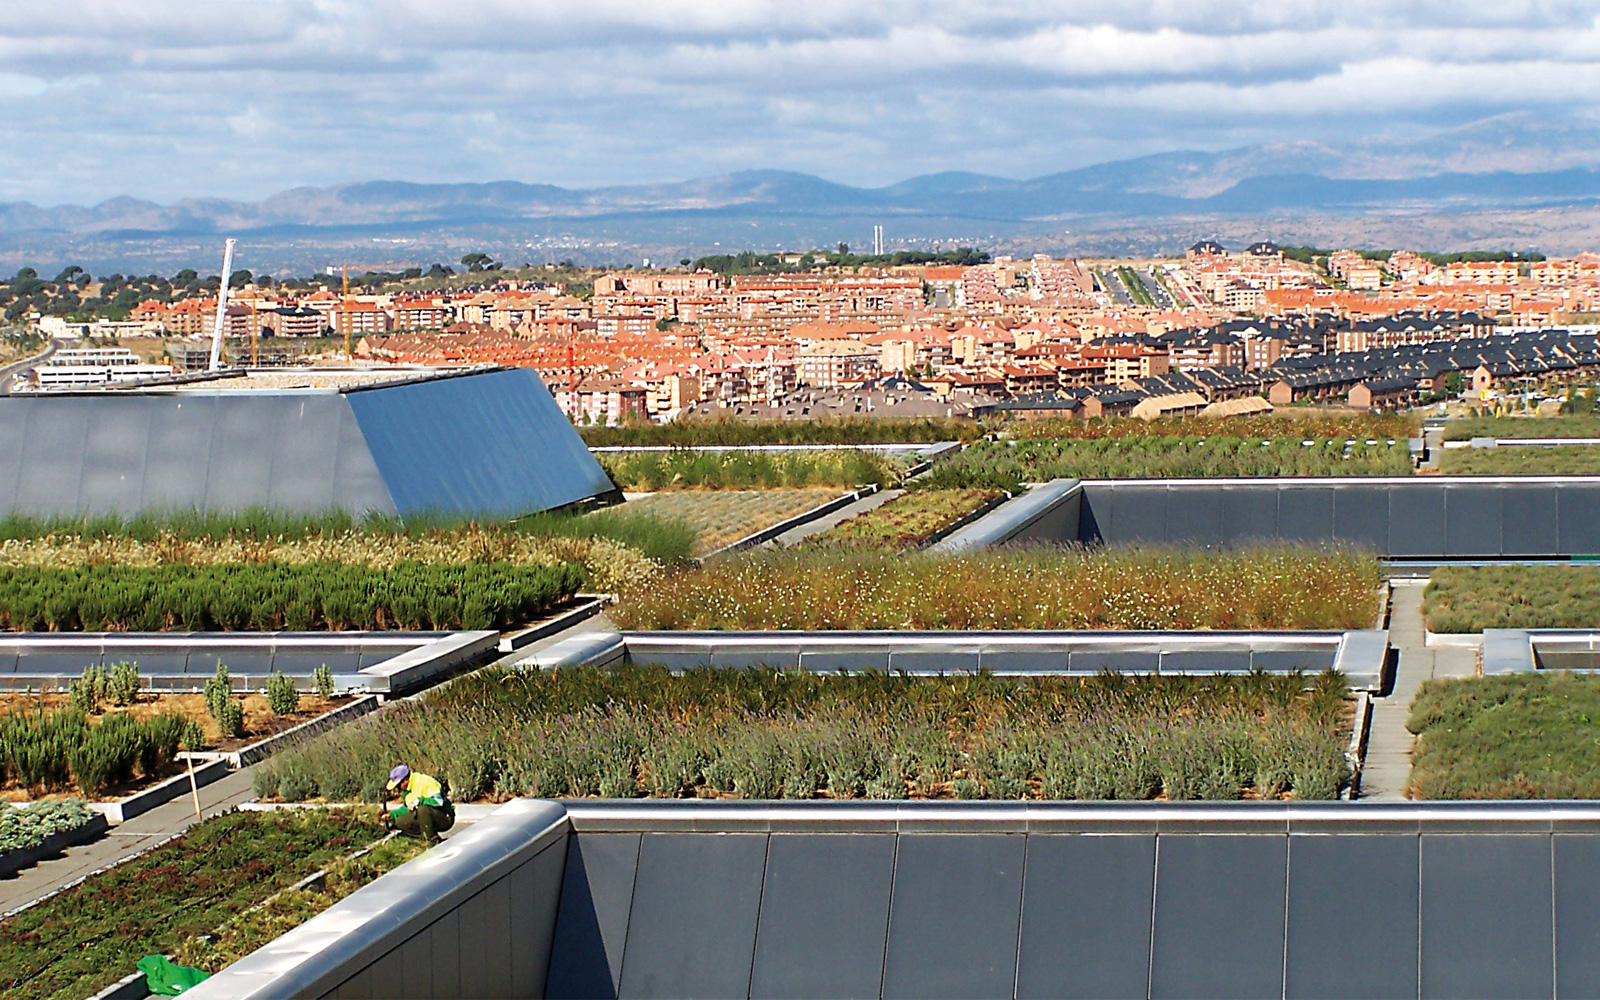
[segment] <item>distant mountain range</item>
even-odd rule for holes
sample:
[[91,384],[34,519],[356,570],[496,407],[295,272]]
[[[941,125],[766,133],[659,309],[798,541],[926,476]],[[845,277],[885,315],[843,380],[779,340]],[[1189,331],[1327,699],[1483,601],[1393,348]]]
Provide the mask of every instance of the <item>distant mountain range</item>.
[[1261,145],[1218,152],[1175,152],[1124,160],[1024,180],[957,172],[922,175],[884,188],[859,188],[795,172],[756,170],[680,182],[581,189],[515,182],[432,184],[381,181],[288,190],[256,202],[190,198],[167,206],[123,196],[92,206],[39,207],[26,203],[0,204],[0,260],[16,257],[23,247],[79,247],[196,240],[225,233],[266,246],[294,241],[315,260],[317,243],[379,242],[383,236],[416,237],[414,250],[473,243],[534,247],[525,237],[573,234],[575,246],[693,248],[820,244],[851,233],[858,244],[870,223],[884,223],[896,239],[937,238],[950,233],[978,233],[1010,239],[1074,229],[1111,230],[1259,218],[1296,219],[1539,211],[1600,206],[1600,123],[1515,113],[1424,136],[1386,136],[1340,146],[1303,142]]

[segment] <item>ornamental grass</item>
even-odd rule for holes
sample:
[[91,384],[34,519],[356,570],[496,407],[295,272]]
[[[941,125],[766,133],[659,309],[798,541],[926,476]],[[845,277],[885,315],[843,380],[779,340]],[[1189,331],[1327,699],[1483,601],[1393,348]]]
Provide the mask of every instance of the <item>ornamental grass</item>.
[[903,467],[894,458],[869,451],[843,450],[790,452],[704,451],[684,449],[665,452],[603,453],[597,456],[609,477],[624,491],[643,492],[679,489],[768,489],[819,487],[823,486],[844,488],[873,484],[887,487],[897,485],[903,477]]
[[1011,442],[981,442],[935,468],[932,483],[944,482],[962,474],[964,467],[986,470],[1000,482],[1015,481],[1037,482],[1060,478],[1102,479],[1386,475],[1409,475],[1413,468],[1405,440],[1283,437],[1269,439],[1217,435],[1211,436],[1111,436],[1087,440],[1026,438]]
[[406,629],[419,630],[498,629],[530,620],[576,592],[584,582],[583,568],[576,564],[519,566],[507,563],[430,564],[406,562],[384,569],[341,563],[312,562],[296,565],[268,562],[224,565],[86,566],[64,569],[0,566],[0,628],[35,631],[273,631]]
[[667,575],[646,587],[628,590],[608,615],[618,627],[631,630],[905,629],[1345,629],[1370,627],[1379,610],[1380,567],[1373,557],[1355,552],[1283,545],[1216,552],[1155,547],[1101,549],[1062,547],[1007,549],[957,556],[865,551],[763,551],[727,558]]
[[1487,628],[1590,628],[1600,626],[1600,565],[1489,565],[1479,567],[1459,566],[1435,568],[1423,593],[1423,614],[1428,630],[1437,633],[1475,633]]
[[959,490],[923,490],[904,493],[873,509],[845,520],[807,539],[805,544],[810,547],[834,546],[903,549],[919,546],[1005,494],[989,488]]
[[1564,445],[1560,446],[1504,446],[1492,448],[1467,448],[1444,450],[1440,458],[1440,472],[1449,475],[1600,475],[1600,446],[1584,445]]
[[985,426],[980,422],[955,418],[878,419],[858,418],[775,421],[712,420],[688,418],[665,424],[638,423],[612,427],[581,427],[579,432],[590,447],[715,446],[750,446],[800,444],[853,445],[892,443],[925,443],[974,440],[984,434]]
[[1113,799],[1333,798],[1349,778],[1344,756],[1349,716],[1346,684],[1336,673],[1194,677],[997,677],[983,673],[934,678],[865,673],[830,676],[762,669],[696,669],[676,676],[660,666],[628,665],[547,671],[483,670],[416,700],[402,702],[266,761],[255,773],[256,794],[286,799],[379,800],[390,761],[404,760],[445,781],[457,801],[518,796],[631,798],[635,797]]

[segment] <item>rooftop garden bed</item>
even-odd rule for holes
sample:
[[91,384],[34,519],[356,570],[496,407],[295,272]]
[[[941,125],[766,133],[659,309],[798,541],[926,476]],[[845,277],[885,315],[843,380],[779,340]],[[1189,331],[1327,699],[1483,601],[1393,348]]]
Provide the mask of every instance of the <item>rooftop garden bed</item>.
[[1427,680],[1413,702],[1407,726],[1419,738],[1413,753],[1408,795],[1421,799],[1600,799],[1600,677],[1554,671],[1479,678]]
[[1495,565],[1476,567],[1441,567],[1434,570],[1424,591],[1423,612],[1428,630],[1437,633],[1476,633],[1488,628],[1583,628],[1600,626],[1600,565]]
[[610,590],[629,580],[647,578],[665,566],[688,559],[696,540],[692,527],[630,509],[609,508],[584,515],[554,512],[531,515],[512,522],[442,526],[416,523],[405,525],[383,520],[356,521],[340,513],[304,518],[255,511],[227,517],[196,514],[132,520],[0,519],[0,566],[68,569],[86,566],[148,567],[169,565],[206,566],[245,563],[343,563],[387,570],[402,562],[429,564],[502,563],[524,566],[582,563],[593,587]]
[[66,799],[35,802],[24,808],[15,807],[8,800],[0,799],[0,863],[6,856],[40,847],[50,837],[82,828],[89,823],[94,814],[82,799]]
[[680,489],[761,489],[826,487],[853,488],[868,484],[896,486],[903,476],[903,464],[890,456],[857,450],[783,452],[685,451],[604,453],[597,456],[608,475],[623,491],[640,492]]
[[[90,878],[0,922],[0,993],[12,1000],[82,1000],[134,971],[134,961],[146,954],[173,954],[207,960],[201,936],[220,933],[208,972],[227,964],[224,957],[254,941],[262,943],[288,928],[287,923],[270,926],[246,911],[315,872],[384,837],[384,829],[377,809],[234,813],[198,824],[177,840]],[[410,843],[401,841],[393,848],[366,854],[366,865],[333,881],[334,890],[346,893],[407,859]]]
[[109,671],[94,668],[72,684],[71,692],[0,696],[0,801],[77,793],[96,799],[124,796],[182,771],[177,751],[229,751],[286,730],[350,701],[333,695],[331,673],[319,676],[320,691],[299,693],[287,678],[270,680],[266,691],[233,696],[225,668],[203,693],[181,694],[138,693],[137,664],[121,664]]
[[[762,530],[812,510],[843,495],[839,488],[813,489],[779,490],[722,490],[718,491],[674,490],[659,492],[629,501],[626,508],[688,526],[697,538],[693,552],[697,556],[708,554]],[[619,590],[644,585],[645,580],[637,584],[626,582]]]
[[868,419],[781,421],[741,421],[731,420],[682,420],[667,424],[633,424],[614,427],[584,427],[578,429],[587,444],[593,447],[622,446],[672,446],[810,444],[849,445],[896,443],[928,443],[976,439],[984,433],[984,425],[976,421],[953,419]]
[[1381,572],[1376,559],[1359,553],[1273,545],[1218,553],[1161,548],[1099,549],[1064,547],[1001,550],[961,556],[864,551],[796,550],[739,555],[663,576],[649,586],[627,590],[608,615],[620,628],[632,630],[907,629],[1344,629],[1369,627],[1377,615]]
[[1567,438],[1600,437],[1600,416],[1592,414],[1567,414],[1549,417],[1505,417],[1479,416],[1447,421],[1444,426],[1443,440],[1468,440],[1475,437],[1510,438]]
[[1464,475],[1600,475],[1600,446],[1567,445],[1563,446],[1518,446],[1487,448],[1464,448],[1444,450],[1440,456],[1440,470],[1443,474]]
[[1225,417],[1168,417],[1148,421],[1130,417],[1116,417],[1088,420],[1054,419],[1018,422],[1004,427],[1008,434],[1020,439],[1061,439],[1084,440],[1112,437],[1203,438],[1221,437],[1265,439],[1294,439],[1381,440],[1410,438],[1420,433],[1420,419],[1412,414],[1327,413],[1289,408],[1265,415]]
[[583,568],[577,563],[521,565],[505,562],[447,564],[400,562],[386,568],[339,562],[171,564],[137,566],[80,564],[70,568],[0,565],[0,629],[54,631],[415,630],[500,629],[537,618],[549,607],[572,596],[585,582]]
[[1350,711],[1344,679],[1335,673],[1214,677],[1002,678],[981,674],[933,678],[865,674],[828,676],[758,669],[698,669],[675,675],[660,667],[630,666],[523,672],[489,668],[413,701],[402,702],[269,760],[256,771],[256,793],[291,800],[377,798],[390,760],[405,760],[445,781],[458,801],[518,796],[631,798],[636,797],[1110,799],[1333,798],[1348,778],[1345,759]]
[[930,486],[949,486],[985,476],[997,486],[1062,478],[1109,479],[1146,478],[1407,475],[1413,469],[1405,439],[1364,439],[1283,437],[1268,439],[1213,435],[1208,438],[1118,435],[1087,439],[1053,438],[1022,438],[1012,442],[979,442],[939,465],[928,476]]
[[918,547],[948,529],[994,500],[1004,496],[1003,491],[991,489],[937,490],[928,489],[904,493],[871,510],[847,519],[807,539],[805,544],[814,547],[841,546],[899,550]]

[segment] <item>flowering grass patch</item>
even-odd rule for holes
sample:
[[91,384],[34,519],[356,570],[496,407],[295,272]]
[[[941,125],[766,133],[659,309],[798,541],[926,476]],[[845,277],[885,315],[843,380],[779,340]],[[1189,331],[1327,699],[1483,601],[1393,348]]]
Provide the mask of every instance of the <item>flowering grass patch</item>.
[[1600,437],[1600,416],[1592,414],[1567,414],[1547,417],[1504,417],[1482,416],[1451,420],[1444,424],[1443,440],[1469,440],[1475,437],[1510,438],[1569,438]]
[[1469,475],[1600,475],[1600,446],[1578,445],[1559,446],[1518,446],[1487,448],[1462,448],[1442,451],[1440,459],[1440,469],[1443,474]]
[[1000,490],[968,489],[964,490],[924,490],[905,493],[871,510],[843,521],[807,540],[808,546],[834,546],[903,549],[914,547],[937,535],[1003,494]]
[[824,486],[852,488],[868,484],[895,486],[902,478],[902,465],[893,458],[868,451],[850,450],[786,452],[701,451],[687,449],[664,452],[603,453],[597,456],[608,475],[622,490],[641,492],[680,489],[757,489],[800,488]]
[[143,955],[170,953],[192,937],[210,932],[247,908],[302,879],[324,865],[384,836],[380,813],[376,809],[230,814],[196,825],[178,840],[88,879],[35,906],[0,921],[0,994],[11,1000],[88,997],[134,970],[134,962]]
[[793,444],[857,445],[891,443],[925,443],[974,440],[984,434],[984,425],[976,421],[949,418],[889,419],[814,419],[790,421],[680,420],[665,424],[635,424],[612,427],[579,427],[579,432],[590,447],[628,446],[743,446]]
[[1600,677],[1554,671],[1479,678],[1441,679],[1425,681],[1412,704],[1407,728],[1419,738],[1413,753],[1407,794],[1422,799],[1600,799]]
[[1370,627],[1377,614],[1381,571],[1375,558],[1355,553],[1290,546],[1273,546],[1220,552],[1159,548],[1090,549],[1059,547],[1002,550],[955,556],[865,551],[799,550],[748,553],[664,576],[649,587],[629,590],[608,614],[619,627],[632,630],[895,629],[1341,629]]
[[766,528],[809,511],[843,495],[839,489],[664,491],[629,501],[626,506],[639,512],[687,525],[696,536],[695,555],[705,555]]
[[1413,469],[1405,440],[1284,437],[1269,439],[1224,436],[1200,437],[1138,436],[1117,435],[1090,439],[1023,438],[1014,441],[978,442],[934,469],[927,478],[930,486],[971,482],[980,473],[996,484],[1046,481],[1059,478],[1115,479],[1146,478],[1408,475]]
[[1493,565],[1477,567],[1441,567],[1433,570],[1423,596],[1423,614],[1429,630],[1438,633],[1475,633],[1487,628],[1584,628],[1600,626],[1600,565]]
[[405,562],[383,570],[349,563],[259,563],[133,567],[101,565],[61,569],[0,565],[0,628],[39,631],[147,631],[412,629],[417,630],[498,629],[536,617],[553,604],[574,594],[584,582],[583,568],[577,564],[519,566],[507,563],[430,564]]
[[387,761],[404,759],[446,781],[457,800],[518,796],[631,798],[635,797],[846,798],[1143,799],[1332,798],[1349,777],[1344,758],[1349,712],[1344,678],[1329,671],[1310,679],[1300,674],[1223,677],[1001,677],[974,673],[937,678],[864,673],[830,676],[764,669],[698,669],[675,675],[660,667],[628,665],[540,671],[486,669],[417,700],[402,702],[267,761],[256,772],[255,791],[262,796],[340,801],[381,796]]
[[1411,414],[1379,414],[1363,413],[1327,414],[1289,409],[1272,414],[1225,417],[1167,417],[1148,421],[1130,417],[1111,417],[1088,420],[1052,419],[1018,422],[1005,428],[1018,439],[1045,438],[1083,440],[1116,437],[1216,438],[1299,439],[1404,439],[1419,434],[1421,419]]

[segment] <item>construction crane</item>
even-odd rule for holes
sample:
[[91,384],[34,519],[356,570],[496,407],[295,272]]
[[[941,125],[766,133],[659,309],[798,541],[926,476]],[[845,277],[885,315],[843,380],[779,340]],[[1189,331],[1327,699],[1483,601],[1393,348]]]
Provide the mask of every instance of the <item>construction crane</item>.
[[349,288],[348,267],[347,264],[341,266],[342,278],[342,294],[340,308],[341,323],[346,361],[353,364],[353,356],[351,350],[351,318],[348,311],[349,301]]
[[232,266],[233,255],[236,243],[235,239],[229,237],[225,242],[225,248],[215,321],[213,342],[210,359],[209,370],[215,372],[222,368],[222,353],[226,319],[226,310]]

